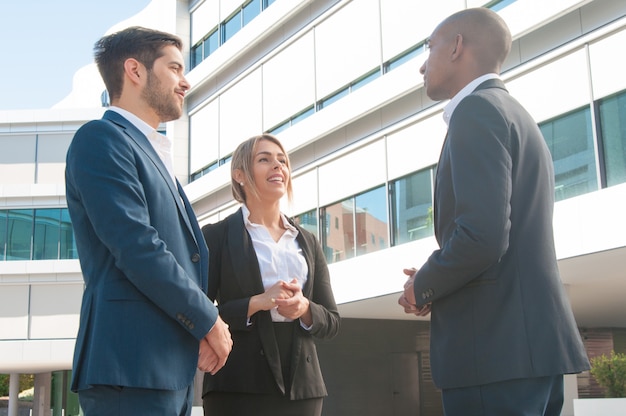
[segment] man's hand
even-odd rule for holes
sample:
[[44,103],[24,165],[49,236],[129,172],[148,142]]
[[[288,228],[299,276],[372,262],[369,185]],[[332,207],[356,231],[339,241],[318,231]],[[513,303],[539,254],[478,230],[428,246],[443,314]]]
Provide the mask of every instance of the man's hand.
[[219,316],[214,325],[204,338],[200,341],[200,346],[198,362],[198,368],[203,371],[208,372],[214,375],[225,365],[233,344],[230,332],[226,323]]
[[398,302],[404,309],[405,313],[411,313],[417,316],[425,316],[431,312],[431,303],[418,307],[416,304],[414,289],[414,280],[417,269],[413,268],[402,269],[405,275],[410,276],[404,285],[404,290],[398,301]]

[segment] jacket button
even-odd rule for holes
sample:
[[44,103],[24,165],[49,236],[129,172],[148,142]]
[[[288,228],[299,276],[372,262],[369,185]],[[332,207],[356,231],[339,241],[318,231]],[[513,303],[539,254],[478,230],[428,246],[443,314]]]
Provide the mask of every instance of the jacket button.
[[198,253],[194,253],[191,257],[191,261],[194,263],[196,263],[200,261],[200,255]]

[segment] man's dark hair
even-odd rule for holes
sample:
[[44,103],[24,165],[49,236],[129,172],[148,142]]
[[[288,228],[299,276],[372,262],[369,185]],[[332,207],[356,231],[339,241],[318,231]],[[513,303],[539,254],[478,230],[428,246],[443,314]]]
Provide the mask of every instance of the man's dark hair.
[[172,45],[182,51],[182,40],[176,35],[156,30],[134,26],[103,37],[94,45],[94,54],[96,64],[112,101],[121,96],[123,83],[124,63],[128,58],[134,58],[146,67],[149,72],[152,68],[155,60],[163,55],[162,50],[165,46]]

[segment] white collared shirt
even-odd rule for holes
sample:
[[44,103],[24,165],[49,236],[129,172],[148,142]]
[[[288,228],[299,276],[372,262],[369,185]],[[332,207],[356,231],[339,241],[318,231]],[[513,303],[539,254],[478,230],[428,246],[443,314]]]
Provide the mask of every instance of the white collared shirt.
[[447,126],[448,125],[454,111],[461,100],[471,93],[483,82],[490,79],[500,79],[499,75],[495,73],[489,73],[481,76],[472,81],[468,84],[456,94],[444,108],[443,114],[443,118]]
[[173,143],[168,137],[158,132],[144,121],[132,113],[122,108],[114,106],[110,106],[109,109],[116,112],[124,117],[142,132],[148,139],[150,143],[166,167],[175,185],[176,181],[173,168]]
[[[249,219],[250,212],[244,203],[242,210],[245,226],[251,237],[258,261],[263,284],[266,291],[280,280],[289,282],[294,278],[298,279],[298,284],[303,288],[307,280],[308,266],[297,241],[298,230],[288,222],[287,218],[281,212],[281,219],[286,230],[277,243],[263,225],[252,223]],[[273,322],[287,322],[292,320],[280,315],[275,308],[270,310]]]

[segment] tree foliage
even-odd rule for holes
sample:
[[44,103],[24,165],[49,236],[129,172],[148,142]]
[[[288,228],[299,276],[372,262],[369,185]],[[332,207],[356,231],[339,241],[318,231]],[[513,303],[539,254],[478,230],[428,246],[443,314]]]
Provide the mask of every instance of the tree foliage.
[[626,397],[626,354],[616,353],[613,350],[608,358],[605,354],[591,359],[591,375],[595,378],[599,385],[605,388],[605,396],[613,398]]
[[[20,374],[19,381],[19,392],[23,391],[33,387],[34,385],[34,375],[30,374]],[[6,374],[0,374],[0,396],[8,396],[9,394],[10,375]]]

